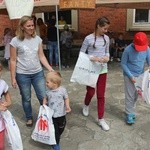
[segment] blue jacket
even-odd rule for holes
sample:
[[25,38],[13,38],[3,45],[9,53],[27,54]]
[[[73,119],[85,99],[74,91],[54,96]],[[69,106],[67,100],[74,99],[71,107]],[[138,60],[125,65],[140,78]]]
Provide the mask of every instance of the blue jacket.
[[123,53],[121,61],[121,65],[123,70],[124,75],[128,76],[130,78],[134,77],[138,77],[140,75],[144,72],[145,63],[146,61],[149,67],[150,65],[150,48],[148,47],[149,48],[145,51],[139,52],[135,50],[133,43],[129,45],[128,45],[125,49]]

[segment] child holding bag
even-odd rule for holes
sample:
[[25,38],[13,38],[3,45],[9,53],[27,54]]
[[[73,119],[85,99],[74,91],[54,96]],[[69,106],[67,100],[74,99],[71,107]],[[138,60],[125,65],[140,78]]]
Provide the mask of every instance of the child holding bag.
[[103,16],[103,17],[97,19],[95,26],[94,32],[86,36],[83,42],[81,47],[80,52],[88,53],[89,57],[90,55],[90,60],[97,63],[102,63],[103,65],[102,70],[100,71],[98,79],[96,84],[96,88],[94,88],[90,86],[86,86],[86,90],[87,90],[84,100],[84,104],[83,109],[82,111],[84,116],[88,116],[89,114],[89,106],[94,95],[96,92],[97,100],[98,122],[99,126],[105,131],[108,131],[110,128],[108,124],[106,122],[104,118],[105,106],[105,92],[106,88],[107,72],[107,64],[109,60],[109,38],[106,34],[110,25],[110,22],[107,17]]
[[[8,90],[8,86],[6,82],[4,80],[0,79],[0,146],[0,150],[4,150],[5,149],[4,146],[4,141],[5,137],[4,139],[5,134],[4,136],[5,127],[3,119],[1,113],[1,111],[3,111],[7,110],[7,107],[11,105],[11,98]],[[2,65],[0,62],[0,78],[1,78],[2,69]],[[4,95],[4,100],[3,98]]]
[[143,32],[137,32],[134,36],[133,42],[125,48],[125,49],[122,56],[121,63],[122,68],[124,77],[124,82],[125,100],[125,109],[126,119],[126,123],[130,125],[134,124],[136,119],[136,113],[135,108],[136,110],[136,103],[138,99],[138,93],[135,86],[137,78],[138,77],[142,74],[144,73],[145,63],[150,69],[150,52],[149,41],[146,34]]
[[56,145],[53,146],[54,150],[60,150],[59,141],[60,141],[60,137],[63,132],[65,128],[66,122],[66,116],[65,118],[66,113],[70,112],[71,110],[69,102],[69,98],[66,89],[62,86],[61,85],[60,87],[62,78],[60,73],[58,72],[49,72],[46,76],[46,84],[48,89],[46,93],[47,99],[46,97],[43,101],[43,104],[47,104],[50,108],[54,110],[54,113],[52,118],[53,120],[55,131]]

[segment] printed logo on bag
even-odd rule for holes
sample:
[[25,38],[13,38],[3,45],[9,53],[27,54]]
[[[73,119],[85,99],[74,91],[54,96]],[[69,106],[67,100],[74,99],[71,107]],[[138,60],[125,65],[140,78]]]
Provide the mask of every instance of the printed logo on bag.
[[95,73],[95,71],[91,70],[89,70],[83,67],[79,67],[80,70],[83,70],[89,73]]
[[142,93],[143,91],[141,87],[140,86],[136,86],[138,95],[142,97]]
[[44,131],[48,131],[48,121],[47,120],[42,117],[44,116],[41,116],[38,124],[38,128],[39,132],[40,130]]
[[15,126],[15,121],[13,117],[12,118],[12,125]]

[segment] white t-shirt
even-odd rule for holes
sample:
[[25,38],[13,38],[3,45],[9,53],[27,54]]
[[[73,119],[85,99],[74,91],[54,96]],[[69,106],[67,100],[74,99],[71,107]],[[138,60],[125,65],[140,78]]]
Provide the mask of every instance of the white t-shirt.
[[41,63],[40,62],[38,53],[39,49],[39,45],[42,43],[42,39],[38,36],[35,36],[35,38],[26,39],[26,38],[22,41],[20,40],[16,37],[14,37],[10,43],[13,47],[17,49],[17,65],[16,72],[22,74],[33,74],[41,71],[42,69]]
[[48,105],[52,110],[53,108],[54,112],[53,116],[54,118],[61,117],[66,115],[66,113],[65,109],[66,111],[65,107],[66,109],[65,105],[65,101],[68,97],[68,95],[67,91],[64,87],[60,86],[60,87],[54,90],[49,90],[49,88],[46,92],[46,94],[48,101]]
[[[4,80],[0,79],[0,102],[2,102],[2,97],[3,93],[6,93],[7,92],[9,87],[8,86],[7,84]],[[5,128],[4,124],[3,119],[0,111],[0,132],[5,129]]]

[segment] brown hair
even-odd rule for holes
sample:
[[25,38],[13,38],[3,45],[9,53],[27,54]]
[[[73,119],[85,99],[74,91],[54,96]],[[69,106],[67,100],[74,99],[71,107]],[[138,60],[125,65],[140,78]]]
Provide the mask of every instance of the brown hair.
[[[24,16],[20,19],[19,23],[16,33],[17,37],[21,40],[24,40],[25,36],[24,35],[24,30],[23,32],[22,28],[27,21],[32,20],[33,20],[34,23],[34,19],[32,17],[28,16]],[[36,33],[35,30],[31,36],[34,38],[36,35]]]
[[[95,24],[95,32],[97,31],[98,27],[98,26],[103,27],[108,24],[109,26],[110,22],[107,17],[104,16],[98,19],[97,20]],[[95,38],[93,46],[93,48],[95,48],[96,38],[96,34],[95,34]],[[103,34],[104,43],[103,47],[104,45],[105,47],[106,41],[104,37],[104,35]]]
[[62,80],[62,76],[61,76],[60,72],[56,72],[55,71],[47,73],[46,78],[48,80],[49,80],[54,83],[58,85],[59,87],[60,85]]

